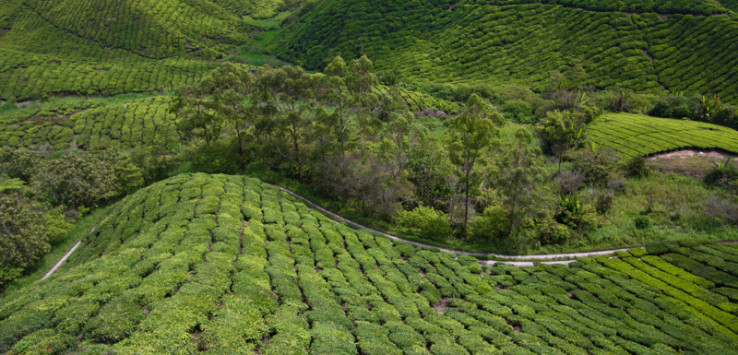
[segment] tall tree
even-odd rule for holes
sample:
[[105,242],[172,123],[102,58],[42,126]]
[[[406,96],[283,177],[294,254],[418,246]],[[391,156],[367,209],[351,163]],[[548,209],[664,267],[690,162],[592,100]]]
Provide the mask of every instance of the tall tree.
[[573,117],[571,113],[567,111],[556,111],[547,112],[547,115],[536,128],[540,134],[544,148],[544,150],[551,152],[558,158],[558,172],[560,173],[564,153],[575,146],[581,138],[583,133],[584,127],[584,123],[579,123],[577,119]]
[[206,87],[199,84],[184,87],[179,90],[176,97],[168,109],[179,117],[177,123],[177,130],[183,139],[190,139],[200,135],[208,146],[219,138],[222,128],[223,121],[221,117],[215,114],[209,106],[209,94]]
[[294,176],[305,177],[305,168],[306,152],[301,148],[308,143],[308,137],[312,134],[313,124],[320,110],[318,99],[322,94],[320,76],[306,73],[302,68],[283,67],[278,69],[265,69],[257,72],[261,92],[259,96],[263,107],[262,112],[266,113],[262,120],[271,120],[260,127],[267,129],[267,133],[272,134],[274,141],[274,147],[281,158],[291,162],[292,167],[288,168]]
[[242,68],[230,63],[226,63],[213,72],[210,78],[203,82],[204,91],[212,95],[208,107],[226,123],[234,129],[238,145],[241,169],[245,170],[246,162],[244,142],[245,133],[252,124],[254,114],[251,96],[255,86],[255,80],[252,74]]
[[470,195],[478,175],[475,170],[475,165],[489,147],[498,142],[499,132],[494,121],[501,121],[501,115],[493,111],[489,104],[477,95],[473,93],[469,98],[464,110],[450,122],[448,149],[451,162],[458,167],[461,186],[464,192],[464,215],[462,233],[466,238],[470,203]]
[[508,229],[509,236],[513,236],[524,221],[535,209],[535,202],[537,198],[537,188],[543,181],[543,163],[540,157],[540,150],[531,146],[532,136],[526,129],[519,129],[516,133],[516,143],[505,146],[496,162],[496,173],[493,178],[495,188],[502,198],[502,205],[507,212],[509,224]]

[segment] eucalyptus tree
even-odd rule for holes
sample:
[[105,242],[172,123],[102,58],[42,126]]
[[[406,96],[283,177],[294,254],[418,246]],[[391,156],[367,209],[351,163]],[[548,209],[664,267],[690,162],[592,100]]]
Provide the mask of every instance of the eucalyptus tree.
[[322,109],[319,99],[323,94],[321,75],[307,73],[302,68],[285,66],[277,69],[263,68],[257,72],[257,78],[259,82],[259,110],[262,115],[259,129],[272,137],[272,147],[281,159],[286,159],[294,165],[290,169],[292,174],[304,178],[308,172],[306,168],[306,163],[309,159],[309,151],[305,151],[304,147],[310,144],[309,138],[312,134],[316,120]]
[[464,194],[464,213],[462,233],[466,238],[470,203],[470,196],[479,176],[475,170],[475,166],[489,148],[499,143],[499,130],[495,124],[501,122],[502,118],[500,114],[495,112],[490,105],[477,95],[472,93],[467,102],[465,109],[450,122],[449,132],[448,149],[451,162],[458,168],[458,173]]
[[247,132],[253,124],[254,114],[254,101],[251,97],[255,90],[257,83],[252,74],[242,68],[230,63],[226,63],[213,72],[212,76],[201,84],[203,91],[211,95],[207,105],[217,116],[232,127],[236,134],[241,167],[245,171],[246,159],[244,140]]
[[508,226],[508,234],[512,237],[523,224],[524,220],[542,206],[535,205],[540,196],[540,187],[544,180],[544,165],[540,155],[540,150],[536,147],[531,147],[532,135],[526,129],[519,129],[516,133],[516,143],[505,145],[495,162],[496,168],[491,180],[502,199],[502,205],[507,212],[509,225]]

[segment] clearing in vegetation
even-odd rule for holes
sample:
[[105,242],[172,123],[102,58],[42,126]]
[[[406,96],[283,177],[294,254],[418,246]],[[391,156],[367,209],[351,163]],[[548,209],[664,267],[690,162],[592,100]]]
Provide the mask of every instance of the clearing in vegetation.
[[733,245],[708,245],[664,244],[618,253],[618,257],[586,258],[570,266],[539,266],[523,269],[501,265],[482,268],[474,258],[421,249],[337,224],[285,193],[245,176],[186,174],[155,183],[115,203],[91,234],[80,235],[83,242],[67,264],[50,277],[6,297],[0,307],[0,351],[31,352],[35,350],[134,353],[222,352],[275,354],[296,353],[398,354],[535,353],[732,353],[738,337],[738,249]]
[[696,148],[706,150],[714,149],[738,154],[738,132],[729,128],[708,123],[684,120],[660,118],[643,115],[623,113],[607,113],[595,120],[588,128],[587,139],[601,145],[603,149],[613,149],[625,158],[652,155],[658,153],[689,148]]

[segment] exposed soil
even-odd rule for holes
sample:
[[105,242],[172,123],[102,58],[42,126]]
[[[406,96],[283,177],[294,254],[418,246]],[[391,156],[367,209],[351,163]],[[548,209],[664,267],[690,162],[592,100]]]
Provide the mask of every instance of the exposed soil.
[[[676,173],[701,179],[713,168],[715,162],[725,162],[727,158],[733,156],[723,152],[705,150],[703,151],[692,149],[685,149],[653,156],[647,159],[649,166],[654,169],[659,171]],[[731,164],[738,167],[738,161],[731,161]]]
[[444,312],[447,307],[448,309],[449,302],[446,298],[442,298],[440,301],[432,305],[435,311],[440,315],[444,315]]

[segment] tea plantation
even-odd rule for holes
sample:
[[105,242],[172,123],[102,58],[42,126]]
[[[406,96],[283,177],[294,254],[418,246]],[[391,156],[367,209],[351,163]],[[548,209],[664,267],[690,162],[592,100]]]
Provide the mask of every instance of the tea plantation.
[[604,353],[734,353],[738,334],[738,248],[731,245],[661,245],[619,253],[617,258],[603,257],[582,260],[572,265],[519,268],[501,265],[483,268],[472,258],[421,249],[339,225],[280,191],[252,178],[241,176],[184,174],[153,184],[111,206],[90,232],[79,236],[83,242],[70,261],[48,280],[37,282],[6,297],[0,305],[0,350],[15,353],[39,352],[120,353],[195,353],[329,354]]
[[224,56],[232,47],[248,42],[248,26],[240,21],[238,17],[207,1],[85,1],[73,0],[56,2],[3,0],[0,7],[0,82],[13,84],[0,86],[0,100],[20,100],[40,98],[43,94],[66,95],[114,94],[163,90],[171,91],[184,84],[190,84],[217,65],[211,60]]
[[171,96],[152,96],[111,101],[101,100],[63,100],[57,103],[0,113],[0,135],[8,148],[26,147],[31,148],[49,147],[53,150],[63,150],[80,148],[87,150],[102,150],[116,147],[122,149],[158,144],[164,146],[172,145],[179,139],[176,130],[174,116],[168,112]]
[[631,158],[637,156],[643,156],[680,149],[693,148],[708,150],[714,149],[738,154],[738,132],[732,129],[721,126],[701,122],[653,117],[644,115],[621,113],[617,114],[609,113],[603,115],[588,127],[587,138],[607,149],[616,150],[623,158]]
[[733,12],[714,1],[499,1],[457,1],[399,2],[381,1],[371,6],[364,2],[328,0],[307,5],[299,20],[285,26],[269,48],[280,58],[312,68],[322,68],[326,60],[337,54],[350,58],[366,54],[374,60],[379,70],[395,72],[403,80],[419,82],[478,83],[517,81],[543,87],[550,78],[550,71],[571,72],[578,86],[611,87],[617,84],[636,90],[659,90],[719,93],[727,101],[735,101],[738,84],[736,72],[738,56],[734,39],[738,34],[738,23]]

